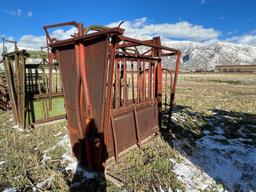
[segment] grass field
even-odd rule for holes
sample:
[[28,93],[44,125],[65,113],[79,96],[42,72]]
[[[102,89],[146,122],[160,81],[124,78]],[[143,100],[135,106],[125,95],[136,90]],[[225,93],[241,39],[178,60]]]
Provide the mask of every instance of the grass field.
[[107,171],[122,182],[123,186],[119,188],[107,180],[103,176],[94,178],[88,173],[84,174],[76,169],[76,164],[70,156],[70,145],[65,126],[66,122],[36,128],[32,130],[22,131],[13,124],[12,117],[9,112],[1,112],[0,119],[0,192],[6,188],[21,191],[82,191],[202,191],[256,191],[256,180],[254,176],[256,171],[256,74],[213,74],[193,73],[193,74],[180,74],[177,89],[175,106],[170,131],[166,131],[162,136],[156,137],[139,149],[132,150],[120,159],[118,164],[110,166]]
[[[65,114],[64,102],[64,98],[53,98],[52,101],[52,109],[53,110],[49,111],[49,117]],[[35,115],[35,119],[37,120],[41,119],[46,118],[44,115],[44,106],[43,101],[35,101],[34,104]],[[45,104],[46,105],[48,105],[48,102],[47,100],[47,104]]]

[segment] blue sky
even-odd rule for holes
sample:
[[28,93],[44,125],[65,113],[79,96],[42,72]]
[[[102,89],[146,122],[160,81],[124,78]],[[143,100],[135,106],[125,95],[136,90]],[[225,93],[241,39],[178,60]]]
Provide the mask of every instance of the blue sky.
[[[160,0],[156,1],[146,0],[139,0],[119,1],[115,0],[99,1],[87,1],[79,0],[75,1],[55,0],[6,0],[1,2],[0,18],[1,24],[0,35],[13,38],[18,41],[23,37],[27,35],[32,35],[36,37],[44,35],[42,25],[73,20],[83,22],[86,26],[94,24],[107,25],[115,24],[119,21],[123,20],[128,22],[123,27],[132,28],[128,34],[136,33],[147,36],[155,35],[159,35],[172,40],[185,40],[198,41],[221,40],[256,45],[256,0],[178,0],[174,1],[170,0]],[[197,34],[196,36],[190,34]]]

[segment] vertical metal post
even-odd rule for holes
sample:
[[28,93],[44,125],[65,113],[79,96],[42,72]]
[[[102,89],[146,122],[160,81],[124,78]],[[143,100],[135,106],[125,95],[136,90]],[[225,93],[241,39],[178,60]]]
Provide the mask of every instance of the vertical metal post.
[[180,65],[180,58],[181,54],[180,50],[177,54],[176,60],[176,64],[175,73],[173,85],[173,92],[177,91],[176,90],[176,87],[178,76]]
[[17,124],[19,121],[19,119],[18,115],[16,99],[14,86],[13,77],[13,73],[11,72],[11,68],[10,64],[11,65],[9,60],[7,56],[4,56],[4,61],[5,73],[8,85],[8,90],[10,97],[12,109],[14,115],[14,119]]
[[[107,84],[106,97],[104,109],[103,129],[104,138],[103,139],[104,143],[106,144],[108,143],[107,138],[109,124],[111,112],[112,93],[113,74],[114,68],[115,55],[116,47],[116,37],[112,37],[111,40],[111,45],[110,43],[108,47],[109,51],[109,56],[108,75]],[[103,143],[100,146],[100,159],[101,159]]]
[[178,76],[180,64],[180,59],[181,53],[180,51],[177,53],[176,62],[175,74],[174,76],[172,90],[170,101],[169,116],[168,120],[168,124],[172,123],[171,122],[171,118],[173,107],[175,95],[176,87]]
[[48,89],[49,91],[48,90],[49,94],[49,109],[51,112],[52,108],[52,72],[53,58],[54,60],[53,56],[54,57],[53,53],[50,53],[49,56],[49,62],[48,64],[49,68],[48,66],[49,74],[49,78]]
[[141,146],[140,132],[139,129],[138,120],[136,107],[137,106],[133,105],[133,112],[135,123],[135,128],[137,140],[137,144],[140,149]]
[[141,102],[140,101],[140,62],[138,59],[137,64],[137,103]]
[[111,127],[113,138],[114,152],[115,161],[118,162],[118,154],[117,143],[115,129],[114,122],[112,114],[110,114]]
[[157,75],[156,71],[157,67],[157,62],[154,62],[153,69],[153,87],[154,85],[153,92],[154,98],[157,98]]
[[146,99],[146,71],[145,62],[143,59],[143,91],[142,89],[143,93],[142,91],[143,98],[143,101],[147,100]]
[[167,106],[167,81],[168,75],[167,77],[168,73],[168,70],[166,70],[165,73],[165,90],[164,94],[165,92],[164,97],[164,101],[165,103],[164,102],[165,108],[166,110]]
[[117,59],[115,63],[115,89],[116,87],[115,92],[115,108],[119,108],[120,103],[119,98],[119,60]]
[[162,69],[161,64],[159,61],[157,64],[157,91],[158,99],[161,99],[162,93]]
[[133,103],[135,103],[135,99],[134,90],[134,65],[132,61],[131,62],[131,71],[132,75],[131,73],[132,83],[132,99]]
[[[21,75],[19,69],[20,66],[18,65],[20,64],[19,61],[19,55],[17,51],[18,50],[15,50],[14,55],[14,61],[15,65],[14,76],[13,75],[14,80],[14,84],[15,88],[14,87],[16,94],[17,111],[19,121],[18,123],[19,127],[22,127],[21,111],[20,106],[21,102],[20,87],[21,89],[20,84],[20,80],[21,76],[19,75]],[[16,82],[15,80],[16,78]]]
[[20,94],[21,100],[20,107],[21,115],[22,127],[25,128],[26,126],[26,121],[25,117],[26,111],[25,105],[26,95],[26,85],[25,83],[26,79],[26,75],[25,71],[26,73],[25,67],[26,59],[24,55],[21,58],[21,62],[19,66],[20,78]]
[[124,85],[123,92],[123,106],[125,111],[126,111],[126,107],[127,93],[127,70],[126,59],[124,59],[124,62],[123,67],[124,65],[123,71],[124,69],[123,73],[124,71],[123,80],[123,85],[124,83],[123,87]]
[[157,93],[158,107],[159,115],[158,117],[159,127],[161,131],[162,125],[162,115],[161,117],[162,113],[162,70],[161,63],[159,60],[157,63],[157,79],[156,77],[157,81]]
[[149,66],[149,97],[151,100],[152,96],[152,64],[150,61]]

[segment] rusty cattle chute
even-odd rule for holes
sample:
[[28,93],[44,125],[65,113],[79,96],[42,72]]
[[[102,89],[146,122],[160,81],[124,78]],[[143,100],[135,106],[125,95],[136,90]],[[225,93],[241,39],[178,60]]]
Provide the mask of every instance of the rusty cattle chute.
[[[123,35],[124,29],[118,27],[110,28],[98,26],[92,26],[88,28],[84,28],[82,23],[70,22],[44,26],[49,52],[49,56],[53,54],[59,63],[64,91],[65,108],[67,113],[68,129],[74,154],[80,162],[84,164],[92,170],[102,170],[107,159],[115,158],[116,162],[121,153],[132,146],[136,145],[140,146],[142,141],[158,132],[161,128],[161,118],[162,110],[168,110],[169,120],[173,103],[180,62],[180,50],[162,46],[159,37],[154,38],[150,40],[139,40],[127,37]],[[52,38],[48,32],[49,28],[63,27],[65,26],[73,26],[77,28],[77,32],[70,39],[59,40]],[[177,56],[176,57],[174,70],[166,69],[162,69],[161,57]],[[162,91],[165,90],[163,95],[165,103],[162,103]],[[165,98],[169,95],[169,99]]]

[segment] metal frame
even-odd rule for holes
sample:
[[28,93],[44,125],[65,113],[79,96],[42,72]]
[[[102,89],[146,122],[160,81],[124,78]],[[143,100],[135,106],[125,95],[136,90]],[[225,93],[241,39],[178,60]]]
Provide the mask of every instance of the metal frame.
[[[82,163],[94,170],[100,170],[104,167],[104,163],[108,159],[113,157],[118,161],[119,154],[134,145],[141,146],[141,141],[157,132],[161,129],[162,99],[162,92],[164,86],[164,109],[168,107],[169,120],[171,113],[179,69],[181,52],[177,49],[170,48],[162,45],[159,37],[144,41],[123,36],[124,30],[119,27],[111,28],[95,26],[84,28],[82,23],[73,22],[69,22],[45,26],[46,39],[50,57],[52,53],[59,62],[64,89],[64,96],[68,122],[68,129],[74,154],[78,159]],[[67,26],[70,25],[75,26],[78,32],[70,38],[63,40],[58,40],[50,37],[48,30],[51,28]],[[168,69],[162,69],[161,58],[167,56],[177,56],[174,72]],[[163,84],[162,80],[163,72],[166,78]],[[170,92],[168,101],[168,94],[167,87]]]
[[[1,90],[3,97],[1,97],[0,101],[6,101],[7,103],[7,98],[3,98],[8,95],[8,102],[6,105],[8,110],[10,104],[13,113],[15,122],[22,128],[31,127],[35,125],[55,120],[63,119],[67,116],[65,114],[61,115],[53,116],[55,117],[49,115],[52,107],[52,99],[58,97],[63,97],[63,91],[61,86],[56,82],[53,82],[53,70],[55,70],[55,78],[57,82],[57,73],[58,69],[58,65],[56,64],[48,66],[47,53],[30,54],[24,50],[19,50],[16,42],[3,39],[4,51],[2,55],[5,75],[2,77],[6,83],[3,82]],[[39,101],[42,106],[44,119],[36,119],[36,116],[34,108],[34,101]],[[27,61],[28,57],[35,58],[41,58],[41,64],[28,64]],[[6,41],[8,43],[14,43],[15,47],[14,52],[7,52],[7,48],[5,46]],[[2,90],[7,88],[6,93]],[[54,87],[54,90],[51,89]]]

